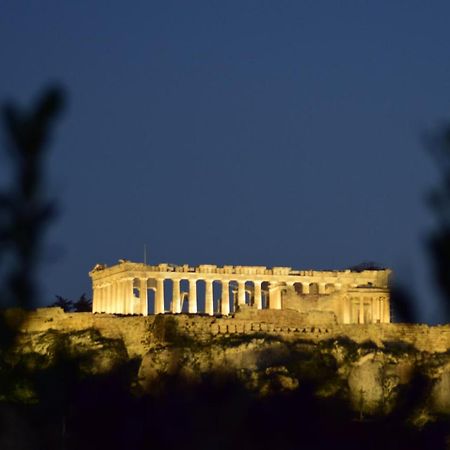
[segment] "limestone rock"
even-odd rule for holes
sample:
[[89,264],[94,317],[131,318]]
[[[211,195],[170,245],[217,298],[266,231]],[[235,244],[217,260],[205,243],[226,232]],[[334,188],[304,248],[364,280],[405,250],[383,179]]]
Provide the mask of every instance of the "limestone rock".
[[434,411],[440,414],[450,415],[450,363],[445,367],[444,367],[439,377],[435,380],[430,396],[433,408]]

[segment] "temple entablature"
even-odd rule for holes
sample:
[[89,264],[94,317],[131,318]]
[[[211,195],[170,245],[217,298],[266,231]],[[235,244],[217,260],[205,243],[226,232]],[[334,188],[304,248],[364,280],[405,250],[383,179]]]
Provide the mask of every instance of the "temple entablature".
[[173,312],[204,313],[211,315],[218,314],[227,315],[244,306],[260,309],[299,309],[324,310],[333,312],[341,323],[390,322],[389,293],[388,285],[390,269],[354,271],[350,270],[338,271],[295,270],[290,267],[238,266],[205,264],[194,267],[187,264],[181,265],[162,263],[155,265],[119,260],[119,264],[109,267],[98,263],[89,274],[93,283],[93,312],[116,314],[140,314]]

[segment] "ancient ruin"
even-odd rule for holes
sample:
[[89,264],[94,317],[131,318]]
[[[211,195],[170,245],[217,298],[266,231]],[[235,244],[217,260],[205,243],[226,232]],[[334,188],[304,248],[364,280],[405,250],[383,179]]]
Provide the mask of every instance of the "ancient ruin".
[[[89,274],[93,284],[93,313],[100,313],[130,315],[142,315],[186,312],[191,314],[202,313],[209,315],[221,314],[226,316],[240,309],[251,308],[257,310],[267,309],[276,310],[293,310],[304,313],[320,312],[334,317],[336,323],[351,324],[390,323],[390,303],[388,283],[391,271],[387,269],[369,270],[318,271],[312,270],[295,270],[289,267],[233,266],[200,265],[196,267],[168,264],[148,265],[119,259],[119,264],[109,267],[98,263]],[[149,304],[154,305],[149,311]]]
[[[390,315],[389,280],[390,270],[299,271],[286,267],[225,266],[203,265],[196,267],[165,264],[149,265],[121,260],[114,266],[97,265],[90,273],[93,283],[93,313],[65,312],[59,307],[41,308],[35,311],[7,310],[3,312],[5,322],[18,324],[14,361],[28,361],[29,366],[39,371],[57,364],[60,351],[78,361],[84,375],[106,376],[125,366],[130,371],[127,383],[136,394],[155,393],[171,379],[181,386],[199,385],[205,380],[232,380],[247,392],[260,398],[292,391],[296,396],[304,386],[313,386],[311,393],[317,401],[339,401],[358,416],[379,417],[397,413],[406,400],[410,402],[404,419],[420,428],[450,414],[450,325],[432,326],[421,324],[392,323]],[[30,402],[34,394],[31,389],[15,391],[11,399]]]

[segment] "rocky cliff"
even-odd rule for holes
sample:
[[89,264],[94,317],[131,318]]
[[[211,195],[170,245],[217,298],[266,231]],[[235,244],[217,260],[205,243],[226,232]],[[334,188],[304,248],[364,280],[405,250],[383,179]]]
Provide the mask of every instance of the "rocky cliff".
[[[164,315],[144,317],[121,317],[83,313],[66,314],[58,308],[46,308],[23,316],[12,359],[13,363],[40,370],[51,366],[62,351],[65,357],[78,358],[81,369],[86,374],[105,374],[132,360],[135,370],[129,385],[140,392],[151,392],[159,386],[163,378],[169,376],[193,384],[207,377],[237,380],[244,388],[260,396],[297,390],[303,385],[309,385],[318,398],[338,398],[344,401],[360,416],[390,415],[408,403],[410,420],[419,426],[437,417],[450,415],[450,326],[431,327],[424,325],[389,324],[357,325],[337,325],[331,316],[319,313],[314,317],[293,311],[247,310],[230,317],[215,317],[192,315]],[[22,395],[29,400],[33,398],[32,386],[25,390],[22,385]],[[17,312],[9,312],[12,321]]]

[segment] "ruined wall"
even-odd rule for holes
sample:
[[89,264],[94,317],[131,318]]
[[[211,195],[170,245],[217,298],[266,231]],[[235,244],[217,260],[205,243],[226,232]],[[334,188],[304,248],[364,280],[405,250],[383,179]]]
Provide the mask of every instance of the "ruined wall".
[[[320,311],[306,313],[290,310],[256,310],[248,308],[230,317],[212,317],[186,314],[166,315],[176,322],[179,331],[199,340],[209,340],[215,337],[237,334],[256,335],[262,332],[280,336],[287,340],[308,339],[317,342],[339,337],[346,337],[358,343],[370,341],[382,347],[386,341],[400,341],[414,347],[419,351],[432,353],[447,352],[450,348],[450,325],[432,326],[417,324],[337,324],[334,314]],[[65,313],[59,308],[43,308],[29,314],[21,326],[21,331],[28,333],[46,331],[50,329],[67,332],[94,328],[107,338],[123,339],[130,356],[146,354],[151,342],[153,325],[157,316],[140,317],[136,316],[118,316],[103,314],[79,313]]]
[[345,292],[340,291],[325,295],[321,294],[300,294],[296,292],[295,288],[291,287],[288,287],[283,294],[282,299],[282,309],[286,309],[306,313],[317,311],[323,311],[341,315],[339,314],[342,302],[345,296]]
[[426,391],[412,412],[415,423],[419,424],[433,414],[450,414],[450,325],[430,327],[426,325],[394,324],[338,325],[334,314],[318,311],[312,313],[284,310],[258,310],[248,307],[232,316],[217,317],[182,314],[168,314],[144,317],[83,313],[64,313],[60,308],[45,308],[29,313],[13,311],[4,313],[13,321],[16,314],[24,315],[17,343],[17,352],[21,354],[38,355],[50,364],[54,347],[62,337],[70,354],[90,356],[85,366],[89,373],[104,373],[131,359],[139,362],[136,377],[142,389],[150,390],[159,385],[162,376],[174,374],[190,380],[201,380],[204,375],[227,373],[239,378],[244,386],[263,395],[274,390],[294,390],[306,379],[317,385],[316,392],[318,396],[347,398],[356,410],[363,410],[367,413],[388,413],[394,409],[401,392],[413,385],[418,376],[426,379]]

